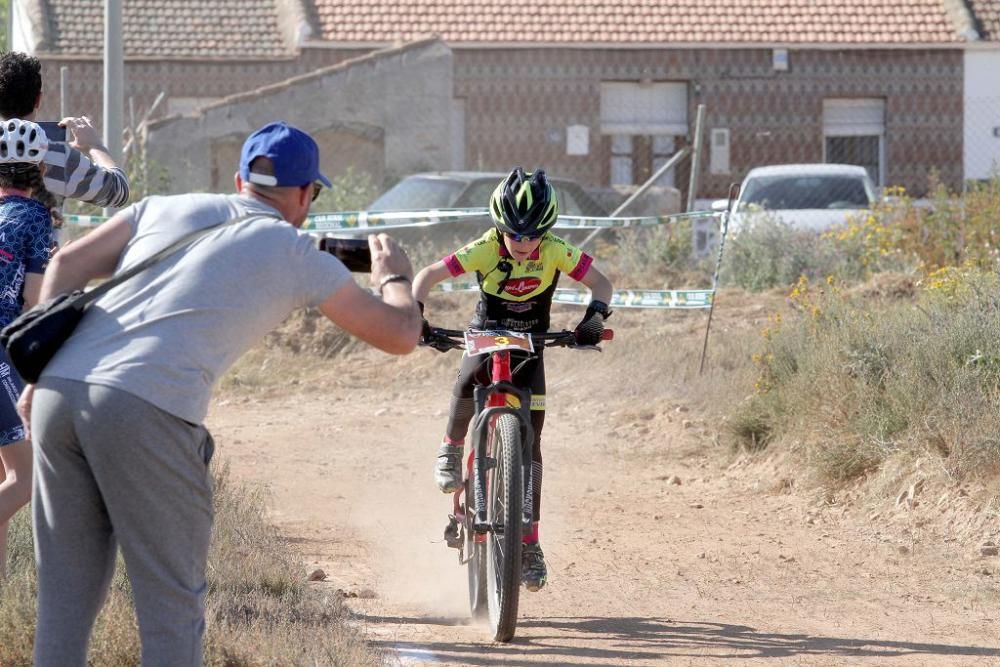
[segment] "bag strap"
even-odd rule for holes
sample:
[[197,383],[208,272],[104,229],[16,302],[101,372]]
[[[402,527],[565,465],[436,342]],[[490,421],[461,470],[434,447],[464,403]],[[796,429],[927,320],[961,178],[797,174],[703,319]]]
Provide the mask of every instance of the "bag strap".
[[275,217],[257,214],[232,218],[221,223],[197,230],[188,234],[120,274],[106,281],[97,287],[84,293],[77,303],[81,306],[87,305],[117,286],[141,272],[147,269],[180,250],[188,246],[200,238],[212,232],[227,226],[234,225],[256,217]]

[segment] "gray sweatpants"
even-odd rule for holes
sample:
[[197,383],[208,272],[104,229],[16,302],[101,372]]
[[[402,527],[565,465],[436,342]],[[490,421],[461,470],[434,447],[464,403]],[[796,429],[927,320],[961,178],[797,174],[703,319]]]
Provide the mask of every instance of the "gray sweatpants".
[[35,390],[31,421],[34,450],[33,520],[38,577],[38,616],[34,658],[37,667],[85,667],[92,626],[106,596],[115,563],[116,547],[120,544],[135,597],[144,667],[201,665],[204,615],[205,574],[213,515],[211,481],[207,468],[214,446],[206,428],[179,419],[126,392],[107,387],[54,378],[43,378]]

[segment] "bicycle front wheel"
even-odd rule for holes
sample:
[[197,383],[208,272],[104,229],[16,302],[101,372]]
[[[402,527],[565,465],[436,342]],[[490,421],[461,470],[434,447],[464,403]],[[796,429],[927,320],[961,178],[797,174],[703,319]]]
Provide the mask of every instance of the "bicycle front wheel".
[[467,555],[468,581],[470,612],[474,620],[484,620],[488,614],[487,593],[487,565],[486,542],[478,540],[474,528],[475,506],[472,477],[467,477],[465,484],[465,519],[464,523],[465,545],[465,551]]
[[506,642],[514,636],[517,619],[521,573],[523,481],[521,459],[521,430],[519,421],[513,414],[502,414],[497,418],[490,450],[497,464],[489,470],[487,500],[488,520],[492,527],[487,540],[487,580],[489,619],[495,641]]

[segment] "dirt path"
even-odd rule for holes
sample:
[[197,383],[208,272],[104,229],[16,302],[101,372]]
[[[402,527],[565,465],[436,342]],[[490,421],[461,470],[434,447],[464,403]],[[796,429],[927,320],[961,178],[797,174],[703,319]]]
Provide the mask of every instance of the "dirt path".
[[550,569],[549,586],[538,594],[522,593],[521,618],[514,643],[491,645],[485,629],[467,622],[465,573],[440,538],[450,501],[433,488],[431,469],[456,358],[396,360],[368,355],[325,369],[326,385],[308,393],[290,385],[288,395],[264,399],[224,398],[214,406],[209,424],[236,475],[271,487],[276,521],[301,548],[310,568],[321,567],[331,578],[318,586],[347,591],[376,645],[392,650],[403,664],[492,665],[716,665],[728,660],[742,664],[821,665],[1000,665],[999,561],[982,561],[928,529],[908,529],[904,507],[888,526],[868,524],[859,513],[817,493],[799,490],[783,466],[734,459],[715,440],[712,429],[674,395],[644,352],[664,344],[656,336],[611,354],[585,359],[550,358],[550,405],[545,434],[545,491],[542,539]]

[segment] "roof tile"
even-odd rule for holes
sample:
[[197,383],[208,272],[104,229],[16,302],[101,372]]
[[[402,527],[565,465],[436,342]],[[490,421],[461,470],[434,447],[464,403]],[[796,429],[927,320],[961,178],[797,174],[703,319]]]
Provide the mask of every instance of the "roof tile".
[[[412,33],[435,34],[450,42],[493,41],[575,43],[687,43],[701,41],[709,37],[720,43],[788,43],[824,41],[834,43],[956,43],[962,40],[941,0],[531,0],[531,11],[512,7],[504,0],[313,0],[319,24],[319,39],[337,42],[357,41],[354,25],[366,26],[367,41],[392,42]],[[968,0],[973,4],[1000,6],[999,0]],[[1000,12],[998,8],[994,30],[1000,33]],[[548,23],[556,23],[554,28],[541,28]]]
[[[451,43],[493,42],[571,44],[774,43],[888,44],[892,43],[957,44],[964,40],[945,5],[963,0],[531,0],[530,10],[512,9],[508,0],[302,0],[315,18],[315,38],[322,41],[385,44],[436,34]],[[264,59],[291,55],[292,46],[284,41],[278,0],[127,0],[124,4],[124,45],[127,56]],[[100,55],[102,45],[104,0],[37,0],[45,5],[51,39],[47,51],[74,55]],[[985,40],[1000,41],[1000,0],[964,0],[975,17],[975,25]]]
[[[276,0],[129,0],[123,3],[123,29],[124,49],[127,56],[157,56],[164,55],[213,58],[226,57],[266,58],[288,55],[289,50],[282,37]],[[99,55],[103,48],[104,0],[49,0],[46,4],[52,42],[47,50],[71,55]]]
[[982,38],[987,40],[994,41],[1000,40],[1000,0],[966,0],[973,13],[978,19],[977,29],[978,29]]

